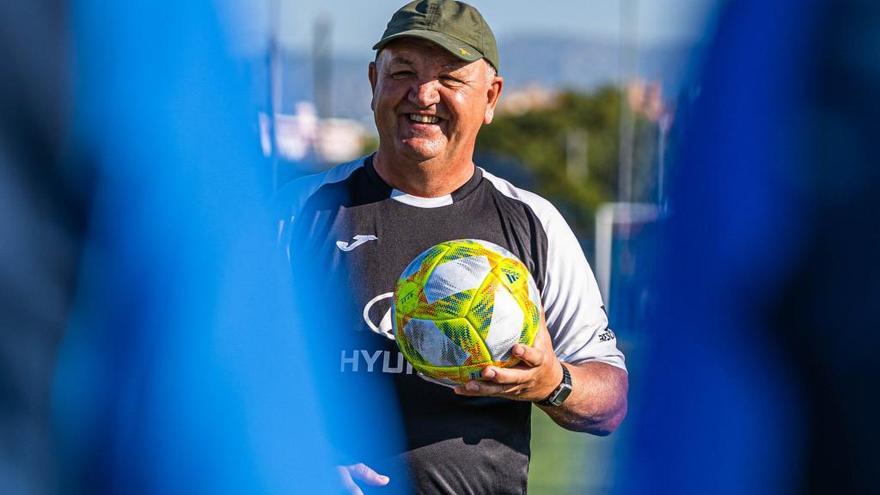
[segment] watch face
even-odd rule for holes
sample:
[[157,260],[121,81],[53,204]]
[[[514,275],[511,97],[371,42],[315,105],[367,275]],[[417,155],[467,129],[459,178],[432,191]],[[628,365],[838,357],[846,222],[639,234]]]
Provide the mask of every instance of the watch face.
[[553,392],[549,397],[539,402],[536,404],[547,406],[560,406],[567,398],[570,394],[572,390],[570,373],[567,367],[563,364],[561,364],[563,373],[562,382]]
[[571,387],[569,384],[563,383],[557,393],[550,401],[554,406],[558,406],[562,404],[567,398],[571,392]]

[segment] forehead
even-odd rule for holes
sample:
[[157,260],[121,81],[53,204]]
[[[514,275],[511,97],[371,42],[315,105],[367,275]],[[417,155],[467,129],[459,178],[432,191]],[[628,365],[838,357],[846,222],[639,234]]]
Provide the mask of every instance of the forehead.
[[478,65],[482,60],[471,62],[464,61],[453,55],[440,46],[430,41],[418,38],[408,38],[404,37],[388,43],[379,53],[379,60],[387,62],[395,62],[416,64],[421,63],[432,63],[455,68],[464,67],[471,64]]

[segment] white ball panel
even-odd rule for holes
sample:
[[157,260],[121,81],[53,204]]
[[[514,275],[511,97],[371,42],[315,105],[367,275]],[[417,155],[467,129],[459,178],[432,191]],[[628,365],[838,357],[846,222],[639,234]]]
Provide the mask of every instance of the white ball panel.
[[485,341],[486,346],[494,360],[499,361],[509,359],[511,348],[519,339],[525,319],[525,315],[511,294],[502,285],[496,289],[494,296],[494,307],[491,321]]
[[537,308],[542,308],[543,306],[541,299],[541,297],[533,278],[529,273],[528,280],[528,291],[529,299],[534,303]]
[[486,256],[472,256],[458,259],[440,264],[436,266],[425,284],[424,291],[427,302],[432,303],[444,298],[463,291],[478,288],[491,270],[490,264]]
[[462,366],[468,358],[468,354],[439,329],[434,321],[428,320],[410,319],[404,327],[404,333],[408,341],[422,356],[426,360],[434,366]]

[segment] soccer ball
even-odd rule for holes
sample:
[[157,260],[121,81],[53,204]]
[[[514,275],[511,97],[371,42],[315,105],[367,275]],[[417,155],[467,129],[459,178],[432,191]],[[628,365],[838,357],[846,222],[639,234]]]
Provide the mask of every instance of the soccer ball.
[[425,376],[447,385],[455,385],[477,377],[485,366],[510,367],[519,361],[510,353],[515,343],[532,344],[540,324],[541,312],[540,298],[535,284],[525,265],[506,249],[487,241],[466,239],[443,242],[428,249],[415,258],[399,277],[393,299],[393,323],[395,339],[402,353],[415,369]]

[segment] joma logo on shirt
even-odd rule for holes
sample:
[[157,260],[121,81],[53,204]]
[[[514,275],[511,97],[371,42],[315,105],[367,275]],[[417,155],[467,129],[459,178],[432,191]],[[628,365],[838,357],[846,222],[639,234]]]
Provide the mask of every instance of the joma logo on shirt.
[[350,251],[367,242],[379,239],[374,235],[354,235],[353,238],[354,242],[350,243],[343,241],[337,241],[336,246],[341,250],[346,252]]

